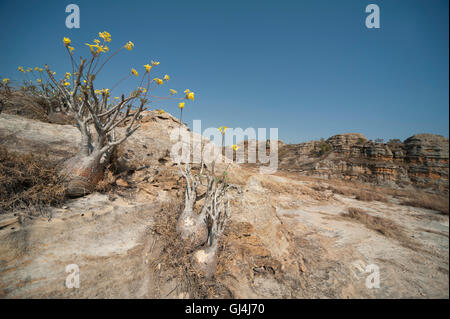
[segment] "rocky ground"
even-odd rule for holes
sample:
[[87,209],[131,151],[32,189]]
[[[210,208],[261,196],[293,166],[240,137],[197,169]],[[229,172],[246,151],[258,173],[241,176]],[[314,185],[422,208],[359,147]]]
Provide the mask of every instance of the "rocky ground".
[[[449,224],[448,213],[406,205],[404,201],[424,192],[361,183],[356,179],[351,181],[305,176],[304,172],[281,170],[272,175],[262,175],[257,168],[234,164],[228,170],[229,179],[235,186],[232,191],[232,214],[222,240],[219,262],[211,287],[208,297],[261,298],[448,298]],[[0,215],[0,297],[7,298],[182,298],[199,296],[188,285],[184,276],[167,263],[167,238],[158,231],[165,217],[178,214],[176,204],[182,200],[183,182],[170,158],[171,143],[168,132],[179,127],[179,120],[166,113],[147,112],[144,117],[141,129],[120,147],[121,161],[138,163],[139,169],[129,171],[115,179],[113,191],[105,193],[94,193],[84,197],[67,201],[62,207],[49,209],[39,216],[20,211]],[[49,124],[7,114],[0,114],[0,144],[19,152],[48,152],[50,158],[56,161],[76,152],[79,137],[76,128],[69,125]],[[80,271],[80,289],[68,289],[65,285],[68,264],[78,264]],[[365,281],[374,277],[374,271],[379,270],[379,288],[368,288]],[[361,192],[373,195],[369,198],[361,196]]]

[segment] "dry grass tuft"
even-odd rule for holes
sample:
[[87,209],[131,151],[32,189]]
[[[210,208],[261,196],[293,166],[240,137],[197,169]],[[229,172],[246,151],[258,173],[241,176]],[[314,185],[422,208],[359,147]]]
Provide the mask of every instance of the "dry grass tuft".
[[448,196],[437,195],[433,194],[424,193],[420,194],[416,194],[412,196],[412,198],[404,200],[400,203],[403,205],[415,207],[428,209],[436,211],[444,215],[449,215],[449,200]]
[[153,232],[160,236],[159,240],[162,244],[162,255],[159,260],[164,267],[164,269],[168,269],[180,284],[181,291],[188,292],[190,298],[198,299],[223,297],[226,293],[226,288],[212,278],[208,279],[204,278],[194,267],[191,262],[192,252],[188,250],[176,231],[176,222],[183,208],[181,202],[176,202],[172,201],[160,210],[155,217],[155,222],[152,228]]
[[330,188],[333,192],[333,193],[342,195],[347,196],[354,196],[356,200],[365,201],[373,201],[388,202],[388,200],[386,196],[374,190],[370,191],[359,188],[355,188],[346,186],[330,186]]
[[42,157],[31,154],[25,155],[18,153],[8,152],[5,147],[0,147],[0,214],[21,207],[40,207],[60,204],[64,201],[65,191],[62,181],[58,176],[54,163],[52,163],[46,157]]
[[347,213],[342,213],[341,216],[354,220],[362,224],[367,228],[375,231],[389,238],[396,240],[400,243],[405,247],[410,248],[416,248],[417,245],[414,245],[409,238],[405,233],[403,228],[392,221],[388,219],[376,216],[371,215],[359,208],[349,207]]
[[56,99],[48,99],[37,96],[31,92],[20,90],[16,91],[11,91],[10,93],[0,92],[0,100],[2,100],[4,104],[3,112],[9,114],[18,115],[27,118],[37,120],[42,122],[60,124],[74,124],[75,122],[73,117],[59,112],[52,112],[59,107],[60,102]]

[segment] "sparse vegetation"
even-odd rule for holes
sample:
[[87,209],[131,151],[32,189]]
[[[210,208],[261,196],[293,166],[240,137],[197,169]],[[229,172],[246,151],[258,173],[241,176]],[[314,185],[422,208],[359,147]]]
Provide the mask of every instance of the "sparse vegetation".
[[416,194],[405,200],[401,201],[402,206],[403,205],[422,208],[433,210],[445,215],[449,215],[449,202],[448,197],[431,194],[423,193],[421,194]]
[[321,138],[319,146],[319,155],[321,156],[331,151],[332,150],[332,146],[328,143],[322,138]]
[[333,193],[342,195],[347,196],[355,196],[355,199],[362,201],[375,201],[388,202],[388,200],[386,196],[382,194],[375,191],[368,191],[357,187],[341,186],[336,185],[334,186],[330,186],[330,188],[333,192]]
[[362,224],[369,229],[373,230],[385,236],[396,240],[406,247],[411,248],[415,247],[409,238],[405,233],[403,228],[392,221],[388,219],[375,216],[371,215],[360,208],[350,207],[347,213],[342,213],[341,216],[354,220]]
[[61,204],[64,200],[64,187],[61,180],[58,176],[54,163],[50,162],[47,157],[34,155],[30,153],[26,155],[18,153],[9,152],[5,147],[0,147],[0,214],[17,208],[42,207]]
[[[176,228],[177,220],[179,216],[178,212],[182,210],[182,206],[181,202],[171,202],[159,210],[155,217],[155,222],[152,229],[159,237],[162,244],[161,251],[161,259],[157,261],[162,264],[167,271],[178,278],[179,284],[176,288],[176,292],[181,292],[188,293],[188,297],[197,299],[210,298],[216,298],[219,296],[226,296],[231,297],[227,289],[213,278],[206,278],[192,262],[193,251],[186,245],[187,243],[179,236]],[[221,248],[219,249],[218,254],[220,259]],[[154,271],[157,266],[153,263]]]

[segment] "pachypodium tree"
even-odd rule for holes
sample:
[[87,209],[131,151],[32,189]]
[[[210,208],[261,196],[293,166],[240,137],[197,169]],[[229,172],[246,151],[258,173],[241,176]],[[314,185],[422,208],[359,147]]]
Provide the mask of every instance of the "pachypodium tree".
[[[81,134],[81,140],[79,152],[64,162],[61,173],[66,182],[67,196],[81,196],[92,191],[103,175],[105,164],[110,160],[110,156],[116,146],[122,143],[139,128],[139,119],[142,112],[147,109],[148,104],[161,98],[149,94],[154,85],[159,86],[171,79],[166,74],[163,79],[157,78],[151,79],[150,70],[160,63],[153,61],[149,64],[144,65],[145,70],[139,86],[127,95],[123,94],[119,97],[111,98],[111,92],[121,83],[130,77],[138,77],[138,71],[132,68],[130,74],[121,80],[110,89],[95,89],[95,83],[96,77],[110,59],[120,51],[124,49],[130,51],[135,47],[131,40],[111,55],[107,56],[109,49],[108,45],[111,41],[111,35],[105,31],[98,34],[102,40],[95,39],[93,44],[85,43],[90,49],[91,55],[89,59],[79,58],[79,63],[75,60],[70,39],[65,37],[63,43],[70,57],[72,73],[67,72],[62,80],[57,80],[48,65],[44,65],[46,72],[52,84],[60,93],[62,100],[68,111],[75,118],[77,127]],[[171,89],[169,98],[176,99],[194,99],[186,97],[182,98],[171,97],[177,92]],[[115,130],[119,127],[124,127],[120,134]]]
[[[230,205],[228,191],[231,186],[227,180],[227,174],[226,169],[220,176],[215,173],[216,156],[206,165],[203,159],[204,148],[200,142],[201,162],[195,171],[192,169],[188,158],[182,164],[181,157],[176,157],[179,170],[186,183],[184,203],[184,208],[177,221],[177,232],[182,239],[189,250],[194,251],[193,255],[193,262],[197,269],[201,271],[205,277],[211,277],[214,273],[216,268],[218,253],[218,242],[224,230],[226,223],[230,216]],[[195,212],[196,202],[203,200],[200,211]],[[185,106],[180,103],[180,114]],[[224,136],[225,129],[221,128],[220,130]],[[237,150],[237,148],[234,144],[232,149]]]

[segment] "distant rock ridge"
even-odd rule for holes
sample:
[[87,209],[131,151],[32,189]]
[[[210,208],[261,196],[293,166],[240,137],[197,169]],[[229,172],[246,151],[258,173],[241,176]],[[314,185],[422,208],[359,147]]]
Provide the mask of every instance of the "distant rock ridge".
[[428,134],[416,134],[403,141],[390,141],[385,143],[368,140],[365,136],[359,133],[348,133],[335,135],[326,140],[309,142],[297,144],[280,144],[279,155],[280,169],[300,172],[307,175],[329,178],[341,178],[349,180],[357,180],[379,184],[386,184],[402,186],[410,185],[435,191],[448,192],[448,170],[449,148],[448,139],[440,135]]

